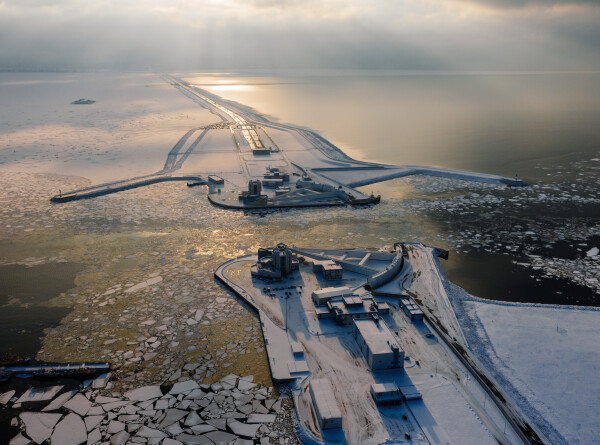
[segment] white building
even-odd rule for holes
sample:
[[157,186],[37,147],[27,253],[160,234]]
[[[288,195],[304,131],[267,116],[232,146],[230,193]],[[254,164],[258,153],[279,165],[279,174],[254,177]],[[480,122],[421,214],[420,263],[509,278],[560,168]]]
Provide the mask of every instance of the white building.
[[[386,302],[378,303],[371,297],[364,298],[356,295],[342,297],[340,301],[337,298],[328,300],[326,304],[329,311],[329,318],[333,318],[336,323],[343,324],[351,324],[354,319],[372,319],[376,316],[390,313],[390,307]],[[328,318],[323,315],[317,313],[318,317],[323,318]]]
[[324,278],[327,280],[335,280],[343,278],[343,268],[332,260],[309,260],[313,265],[313,272],[318,273],[322,273]]
[[423,313],[420,309],[416,304],[412,298],[408,297],[400,297],[400,303],[401,307],[404,312],[411,321],[423,321]]
[[354,336],[371,370],[377,370],[399,368],[404,367],[404,353],[396,339],[384,321],[378,318],[370,319],[354,319]]
[[318,306],[326,304],[329,299],[336,297],[340,297],[349,296],[353,293],[351,289],[347,287],[329,287],[321,289],[312,292],[312,297],[314,304]]
[[314,379],[310,381],[309,389],[315,411],[320,427],[322,430],[342,427],[342,415],[337,403],[330,383],[328,379]]
[[389,382],[385,383],[371,384],[370,388],[370,392],[377,406],[399,404],[402,402],[402,394],[397,385],[393,382]]

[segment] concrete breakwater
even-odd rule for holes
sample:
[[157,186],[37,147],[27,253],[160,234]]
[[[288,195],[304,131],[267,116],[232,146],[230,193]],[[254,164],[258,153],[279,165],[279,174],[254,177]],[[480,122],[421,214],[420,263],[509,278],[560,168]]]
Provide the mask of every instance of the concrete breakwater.
[[163,182],[176,181],[189,181],[204,182],[203,177],[196,175],[176,176],[158,175],[152,175],[143,177],[108,183],[91,187],[53,196],[50,200],[52,202],[61,203],[84,199],[88,199],[127,190]]
[[[347,168],[319,168],[313,170],[331,179],[338,180],[346,183],[347,187],[359,187],[403,177],[417,175],[440,177],[454,179],[487,183],[501,184],[518,187],[527,186],[527,182],[520,179],[491,174],[443,168],[423,166],[403,166],[382,165],[378,166],[371,166]],[[351,181],[346,178],[353,178]]]

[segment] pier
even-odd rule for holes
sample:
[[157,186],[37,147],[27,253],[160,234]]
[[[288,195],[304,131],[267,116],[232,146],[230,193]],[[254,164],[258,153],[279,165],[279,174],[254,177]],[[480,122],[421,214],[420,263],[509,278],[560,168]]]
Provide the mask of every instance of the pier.
[[176,181],[192,181],[206,183],[203,178],[197,175],[181,176],[154,175],[147,176],[108,183],[102,184],[65,193],[61,193],[52,197],[49,201],[57,203],[63,203],[77,200],[88,199],[115,193],[127,190],[141,187],[163,182]]
[[523,187],[528,185],[526,182],[518,178],[514,178],[491,174],[443,168],[423,166],[403,166],[382,165],[378,166],[360,166],[349,168],[315,168],[314,171],[333,180],[344,181],[346,186],[354,188],[408,176],[417,175],[440,177],[451,179],[488,183],[518,187]]

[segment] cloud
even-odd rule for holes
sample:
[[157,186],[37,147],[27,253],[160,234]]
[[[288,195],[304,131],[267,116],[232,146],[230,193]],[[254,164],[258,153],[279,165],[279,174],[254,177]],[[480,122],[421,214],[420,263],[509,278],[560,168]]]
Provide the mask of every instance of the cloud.
[[587,2],[550,1],[554,7],[541,6],[539,2],[523,0],[444,1],[440,0],[383,0],[376,2],[348,0],[158,0],[151,2],[140,0],[104,0],[89,2],[74,0],[5,0],[0,6],[0,69],[65,70],[110,69],[192,70],[342,68],[357,69],[486,69],[523,70],[600,69],[600,33],[597,26],[600,21],[600,8]]
[[531,7],[549,9],[547,8],[562,7],[591,6],[598,6],[598,0],[465,0],[471,3],[498,9],[522,9]]

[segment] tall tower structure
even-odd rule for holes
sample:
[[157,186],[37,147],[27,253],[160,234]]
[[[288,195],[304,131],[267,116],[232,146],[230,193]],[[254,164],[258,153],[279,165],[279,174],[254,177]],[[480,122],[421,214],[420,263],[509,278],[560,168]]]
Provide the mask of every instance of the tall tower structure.
[[284,243],[280,243],[273,249],[272,260],[274,269],[281,271],[282,276],[287,276],[291,273],[292,269],[292,252]]
[[262,185],[260,180],[250,180],[248,184],[248,187],[249,195],[254,196],[260,196],[260,195],[262,191]]

